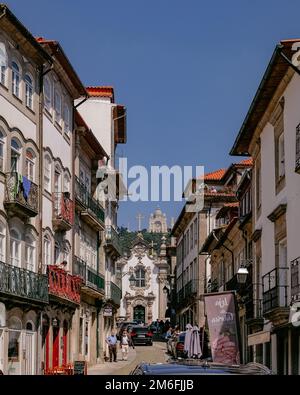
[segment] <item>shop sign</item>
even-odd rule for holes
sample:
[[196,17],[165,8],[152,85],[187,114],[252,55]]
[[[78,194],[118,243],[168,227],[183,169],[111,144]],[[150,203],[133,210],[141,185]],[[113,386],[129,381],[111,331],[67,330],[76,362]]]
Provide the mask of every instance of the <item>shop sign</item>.
[[112,306],[106,306],[105,308],[104,306],[103,315],[105,317],[112,317],[113,313]]
[[5,327],[6,325],[6,308],[4,304],[2,303],[0,303],[0,327]]

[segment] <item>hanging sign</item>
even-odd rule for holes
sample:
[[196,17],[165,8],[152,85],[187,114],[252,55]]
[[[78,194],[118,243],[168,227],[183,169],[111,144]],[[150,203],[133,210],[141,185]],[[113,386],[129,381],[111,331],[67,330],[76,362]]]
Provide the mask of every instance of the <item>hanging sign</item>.
[[2,303],[0,303],[0,327],[5,327],[6,325],[6,308],[4,304]]
[[241,364],[240,355],[240,335],[236,311],[236,301],[234,292],[223,292],[225,293],[204,294],[204,299],[209,331],[211,345],[212,357],[214,362],[226,364]]
[[113,313],[112,306],[106,306],[105,308],[104,306],[103,315],[105,317],[112,317]]

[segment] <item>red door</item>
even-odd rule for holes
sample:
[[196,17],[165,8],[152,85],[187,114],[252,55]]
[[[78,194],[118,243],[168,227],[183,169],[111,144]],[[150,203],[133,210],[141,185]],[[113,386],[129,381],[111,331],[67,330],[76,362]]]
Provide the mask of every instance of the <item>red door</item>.
[[49,325],[43,325],[43,336],[42,341],[44,349],[44,353],[45,367],[44,365],[45,370],[48,370],[49,368]]
[[67,363],[67,345],[68,328],[68,324],[65,320],[63,330],[63,365],[66,365]]
[[53,327],[53,362],[52,364],[53,368],[58,367],[59,365],[59,327]]

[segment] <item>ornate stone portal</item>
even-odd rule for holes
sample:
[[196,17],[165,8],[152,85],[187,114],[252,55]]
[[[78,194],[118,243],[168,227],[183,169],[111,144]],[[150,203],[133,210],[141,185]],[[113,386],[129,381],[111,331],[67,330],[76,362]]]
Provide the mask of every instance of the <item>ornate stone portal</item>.
[[[167,284],[167,277],[169,269],[166,257],[166,251],[165,238],[163,237],[160,253],[157,257],[152,255],[152,247],[143,238],[141,234],[139,234],[133,243],[130,252],[130,256],[119,259],[117,263],[118,269],[121,273],[122,277],[122,282],[123,298],[121,302],[120,312],[120,316],[128,320],[138,319],[142,321],[146,324],[159,319],[165,319],[165,315],[167,307],[167,294],[163,293],[163,289]],[[131,284],[129,280],[134,276],[135,282]]]

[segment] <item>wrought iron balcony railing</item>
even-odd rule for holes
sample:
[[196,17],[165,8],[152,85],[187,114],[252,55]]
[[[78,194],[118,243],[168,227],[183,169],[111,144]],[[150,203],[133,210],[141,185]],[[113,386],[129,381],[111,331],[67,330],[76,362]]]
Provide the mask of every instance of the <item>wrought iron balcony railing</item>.
[[14,296],[25,299],[32,302],[33,301],[43,303],[48,303],[48,279],[46,275],[39,274],[25,269],[20,268],[1,262],[0,263],[0,293],[9,296],[10,298]]
[[106,226],[105,237],[105,243],[106,247],[112,250],[116,253],[121,256],[122,254],[122,247],[120,241],[119,235],[113,226]]
[[75,276],[67,273],[65,270],[58,267],[54,265],[49,265],[48,267],[49,289],[49,293],[62,299],[78,304],[80,304],[80,292],[82,280],[79,276]]
[[84,207],[86,211],[92,215],[96,220],[102,224],[104,224],[105,218],[105,214],[104,209],[98,201],[91,196],[86,187],[82,184],[78,178],[77,176],[75,179],[75,196],[77,201]]
[[190,298],[197,293],[197,280],[190,280],[177,294],[177,302],[179,305],[180,306],[186,303],[189,299]]
[[287,282],[288,268],[284,267],[285,268],[275,268],[271,271],[266,274],[262,277],[263,287],[263,314],[267,313],[276,308],[281,307],[288,307],[287,298],[287,290],[288,286]]
[[81,278],[84,284],[100,292],[104,293],[105,289],[105,283],[104,276],[100,275],[97,271],[92,268],[88,266],[86,262],[77,257],[75,257],[73,264],[73,273]]
[[292,261],[291,262],[291,298],[292,302],[300,301],[300,257],[299,257]]
[[120,288],[113,282],[111,280],[110,285],[110,292],[109,299],[111,299],[116,305],[120,305],[120,302],[122,298],[122,292]]
[[74,207],[73,202],[70,198],[70,194],[67,192],[58,192],[53,194],[53,225],[55,230],[70,230],[74,222]]
[[12,215],[16,215],[24,217],[35,217],[38,213],[38,186],[34,183],[16,172],[6,173],[5,193],[4,200],[4,205],[7,211]]

